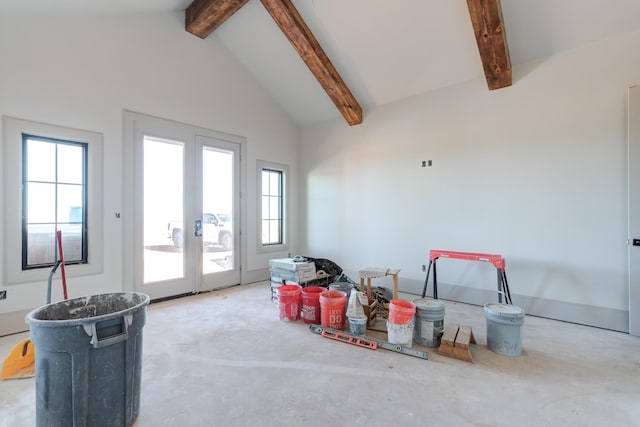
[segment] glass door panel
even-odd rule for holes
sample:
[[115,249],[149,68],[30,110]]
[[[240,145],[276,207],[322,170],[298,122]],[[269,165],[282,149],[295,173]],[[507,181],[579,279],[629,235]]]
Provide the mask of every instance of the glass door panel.
[[145,136],[143,151],[143,244],[144,248],[143,265],[143,284],[184,278],[185,274],[184,245],[185,235],[184,218],[184,167],[184,143]]
[[217,272],[230,270],[234,269],[233,220],[234,216],[233,195],[233,168],[234,152],[203,146],[202,151],[202,186],[203,190],[202,197],[203,210],[202,215],[202,250],[203,256],[202,271],[204,275]]
[[200,268],[201,280],[199,289],[213,289],[240,283],[239,248],[239,160],[240,144],[198,135],[196,139],[199,156],[197,160],[198,178],[199,213],[202,221],[202,228],[200,246],[201,259]]

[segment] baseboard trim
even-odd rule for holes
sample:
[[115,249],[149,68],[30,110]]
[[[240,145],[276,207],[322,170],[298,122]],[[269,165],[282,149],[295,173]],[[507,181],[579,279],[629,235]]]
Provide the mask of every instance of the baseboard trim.
[[28,331],[29,329],[28,325],[25,320],[26,315],[32,310],[26,309],[28,310],[24,310],[6,313],[0,313],[0,336],[10,335],[13,334]]
[[[628,333],[629,329],[629,314],[628,310],[615,309],[541,298],[519,295],[513,292],[513,286],[511,286],[511,293],[513,304],[523,309],[527,315],[535,316]],[[497,292],[486,289],[480,289],[442,283],[438,282],[438,297],[441,299],[481,306],[485,304],[498,301]],[[420,280],[401,278],[399,285],[400,292],[421,296],[424,282]],[[433,284],[430,279],[427,291],[427,297],[433,294]],[[372,280],[372,285],[381,286],[376,284]],[[353,277],[358,277],[357,272]]]
[[258,282],[266,280],[269,280],[270,275],[269,268],[260,269],[247,271],[242,271],[241,283],[246,284]]
[[[512,294],[513,304],[521,308],[529,315],[568,322],[622,332],[628,333],[628,311],[568,302]],[[490,302],[497,302],[497,292],[451,285],[442,285],[438,283],[438,298],[482,306]]]

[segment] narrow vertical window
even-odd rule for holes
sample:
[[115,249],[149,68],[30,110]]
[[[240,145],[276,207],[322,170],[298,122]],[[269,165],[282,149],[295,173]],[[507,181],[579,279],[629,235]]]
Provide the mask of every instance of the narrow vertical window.
[[262,239],[262,245],[278,245],[283,243],[283,171],[266,168],[262,168],[262,213],[261,217]]
[[23,161],[22,174],[22,270],[51,267],[58,258],[56,231],[61,230],[65,264],[74,264],[87,263],[88,256],[87,241],[87,143],[22,134],[22,157]]
[[257,253],[285,253],[289,250],[288,199],[289,166],[282,164],[258,160],[256,169],[257,183],[257,232],[256,247]]

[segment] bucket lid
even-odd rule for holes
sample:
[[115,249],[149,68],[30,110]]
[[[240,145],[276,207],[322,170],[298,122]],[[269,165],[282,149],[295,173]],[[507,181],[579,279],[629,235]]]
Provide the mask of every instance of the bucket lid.
[[320,298],[325,299],[339,299],[344,298],[345,300],[347,296],[346,292],[341,291],[337,290],[324,290],[326,291],[320,293]]
[[424,298],[419,298],[412,301],[416,308],[421,310],[432,311],[439,311],[445,308],[442,302],[435,300]]
[[289,284],[287,285],[283,285],[278,287],[277,290],[279,292],[300,292],[302,289],[300,285],[294,284]]
[[524,311],[522,308],[512,305],[496,303],[486,304],[484,307],[485,313],[504,318],[515,319],[524,317]]
[[394,306],[395,309],[416,311],[415,310],[415,305],[411,302],[403,300],[397,299],[392,299],[390,302],[390,307]]
[[314,286],[312,287],[310,287],[302,288],[301,292],[304,294],[319,294],[322,292],[328,291],[326,290],[328,289],[324,287]]

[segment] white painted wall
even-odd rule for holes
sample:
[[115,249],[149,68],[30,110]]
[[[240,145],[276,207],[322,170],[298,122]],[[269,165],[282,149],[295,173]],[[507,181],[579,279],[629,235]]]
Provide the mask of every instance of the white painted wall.
[[[307,254],[332,259],[357,279],[357,269],[367,266],[401,267],[400,289],[421,294],[424,276],[419,267],[427,263],[430,248],[503,254],[514,303],[534,314],[621,330],[627,330],[628,296],[626,248],[627,223],[626,178],[626,88],[640,82],[640,31],[594,43],[514,70],[514,85],[509,88],[488,92],[483,78],[367,111],[362,126],[349,127],[341,120],[305,128],[302,133],[301,187],[303,199],[301,244]],[[491,264],[444,260],[438,261],[439,296],[480,304],[495,301],[496,274]],[[433,167],[421,168],[421,160],[433,160]]]
[[[75,278],[69,281],[69,295],[116,291],[132,286],[123,282],[123,248],[131,242],[129,236],[122,236],[122,222],[114,217],[115,211],[127,215],[122,206],[122,132],[123,109],[135,111],[241,136],[247,138],[247,176],[243,176],[247,209],[243,221],[244,244],[243,281],[266,277],[267,259],[287,254],[256,255],[256,159],[289,164],[291,177],[297,177],[298,145],[299,132],[289,119],[214,36],[201,40],[185,32],[183,13],[134,15],[28,17],[0,17],[0,115],[4,115],[104,133],[104,272],[99,275]],[[45,282],[7,286],[0,266],[1,288],[8,290],[8,299],[0,302],[0,315],[41,306],[45,301]],[[297,250],[298,215],[294,205],[291,220],[291,250]],[[297,198],[297,179],[290,179],[290,190],[293,198]],[[21,242],[14,242],[18,251]]]

